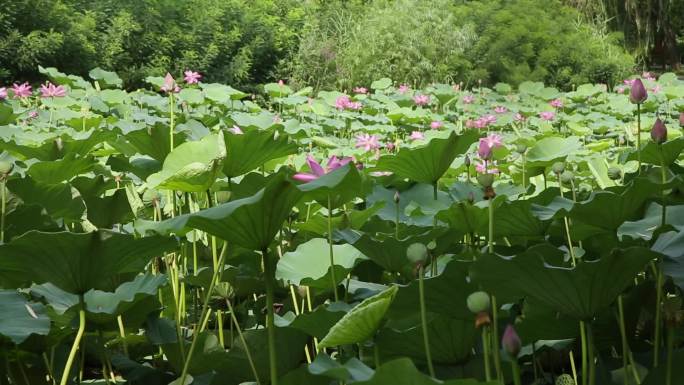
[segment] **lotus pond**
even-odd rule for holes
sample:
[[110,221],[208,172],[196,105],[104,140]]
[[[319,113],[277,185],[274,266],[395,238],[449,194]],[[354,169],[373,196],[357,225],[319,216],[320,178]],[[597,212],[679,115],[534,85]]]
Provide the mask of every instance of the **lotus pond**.
[[248,95],[227,85],[203,83],[197,74],[186,73],[185,82],[168,77],[148,78],[149,88],[125,92],[116,73],[95,69],[88,79],[40,68],[50,81],[37,91],[19,84],[0,89],[0,172],[2,211],[0,242],[0,384],[224,384],[323,385],[630,384],[684,384],[684,155],[684,82],[672,74],[636,76],[615,87],[585,84],[568,93],[527,81],[515,89],[503,83],[491,88],[440,84],[417,90],[386,78],[349,92],[294,90],[284,83],[265,84],[261,95]]

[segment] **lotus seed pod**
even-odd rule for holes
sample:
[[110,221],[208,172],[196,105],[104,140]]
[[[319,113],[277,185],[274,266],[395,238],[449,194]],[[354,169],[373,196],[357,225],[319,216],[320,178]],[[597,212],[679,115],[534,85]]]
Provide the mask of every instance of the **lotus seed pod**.
[[622,174],[621,169],[617,167],[613,166],[612,166],[608,168],[607,173],[610,179],[613,180],[618,180],[621,178]]
[[492,186],[494,179],[494,175],[490,174],[478,174],[477,177],[478,182],[482,187],[487,188]]
[[562,174],[565,170],[565,164],[562,162],[557,162],[552,165],[552,171],[556,174]]
[[527,149],[527,145],[523,143],[518,143],[516,146],[516,147],[515,151],[521,154],[525,153]]
[[0,161],[0,177],[5,177],[10,174],[14,167],[13,163],[11,163],[7,161]]
[[652,128],[650,133],[652,139],[655,143],[660,144],[664,143],[667,139],[667,129],[664,123],[658,117]]
[[636,104],[640,104],[644,102],[648,97],[647,92],[641,80],[642,79],[635,79],[630,91],[630,95],[629,98],[631,103]]
[[522,346],[521,341],[513,325],[509,324],[506,328],[503,335],[502,340],[502,345],[511,358],[517,358]]
[[575,385],[575,381],[574,381],[573,377],[568,374],[562,374],[556,378],[555,385]]
[[490,307],[490,298],[489,294],[483,291],[478,291],[470,294],[467,298],[467,306],[470,311],[476,314],[478,313],[487,311]]
[[225,203],[229,201],[232,194],[230,191],[226,191],[220,190],[222,191],[217,191],[215,197],[217,204]]
[[574,174],[572,171],[566,170],[561,174],[560,178],[562,183],[565,184],[570,184],[574,178]]
[[407,256],[410,261],[415,264],[419,264],[423,265],[427,261],[428,253],[428,249],[424,244],[420,243],[412,243],[407,249]]

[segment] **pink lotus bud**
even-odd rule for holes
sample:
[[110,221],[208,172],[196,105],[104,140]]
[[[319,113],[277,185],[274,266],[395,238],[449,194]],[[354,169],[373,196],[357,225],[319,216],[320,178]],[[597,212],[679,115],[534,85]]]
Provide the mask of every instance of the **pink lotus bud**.
[[511,358],[517,358],[518,355],[521,349],[522,344],[520,339],[513,325],[508,324],[506,328],[503,335],[502,340],[502,345]]
[[684,111],[680,113],[679,118],[679,123],[680,127],[684,127]]
[[657,118],[651,130],[651,137],[655,143],[660,144],[664,143],[667,139],[667,129],[664,123],[658,118]]
[[641,80],[641,79],[636,78],[631,86],[630,95],[630,102],[634,104],[640,104],[644,102],[648,97],[647,92]]

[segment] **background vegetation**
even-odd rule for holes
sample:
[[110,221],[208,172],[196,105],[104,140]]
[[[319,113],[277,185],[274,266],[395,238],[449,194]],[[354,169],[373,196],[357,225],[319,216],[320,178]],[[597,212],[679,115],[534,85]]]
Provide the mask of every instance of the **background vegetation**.
[[480,80],[488,84],[500,81],[516,84],[524,80],[538,80],[566,89],[584,82],[616,82],[632,70],[635,65],[664,63],[674,67],[679,64],[684,26],[684,13],[674,0],[632,0],[625,2],[610,0],[484,0],[476,1],[454,0],[353,0],[349,1],[243,0],[6,0],[0,10],[0,84],[16,80],[40,81],[38,66],[54,66],[67,73],[82,74],[97,66],[118,72],[128,87],[138,87],[146,76],[192,69],[201,71],[211,81],[224,82],[249,90],[260,84],[282,78],[296,84],[310,84],[323,88],[363,86],[382,76],[416,85],[439,81],[474,83]]

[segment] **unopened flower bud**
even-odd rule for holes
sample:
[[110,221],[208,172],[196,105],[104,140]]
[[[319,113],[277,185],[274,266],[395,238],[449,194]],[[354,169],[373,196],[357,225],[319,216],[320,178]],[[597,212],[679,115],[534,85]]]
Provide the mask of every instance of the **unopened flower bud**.
[[412,243],[407,249],[406,253],[409,260],[413,263],[417,265],[424,265],[427,260],[428,254],[428,249],[424,244],[420,243]]
[[465,155],[464,161],[464,165],[467,167],[469,167],[471,164],[471,160],[469,156],[470,155]]
[[561,182],[564,184],[568,184],[571,183],[574,178],[574,174],[572,171],[566,170],[560,175]]
[[658,117],[651,130],[651,137],[655,143],[660,144],[664,143],[667,139],[667,129],[664,123]]
[[483,291],[478,291],[470,294],[467,298],[467,306],[470,311],[476,314],[478,313],[487,311],[490,307],[490,298],[489,294]]
[[400,195],[398,191],[396,191],[394,195],[393,199],[396,205],[397,204],[400,202]]
[[516,359],[521,349],[522,344],[520,339],[513,325],[509,324],[506,328],[503,335],[502,340],[502,345],[511,358]]
[[14,167],[14,164],[7,161],[0,161],[0,179],[4,179],[10,174]]
[[629,98],[631,103],[636,104],[640,104],[644,102],[648,97],[647,92],[641,80],[637,78],[632,85]]
[[680,127],[683,127],[684,129],[684,111],[682,111],[681,113],[680,111],[679,119],[679,123]]
[[552,165],[552,170],[556,175],[563,173],[565,169],[565,164],[562,162],[557,162]]

